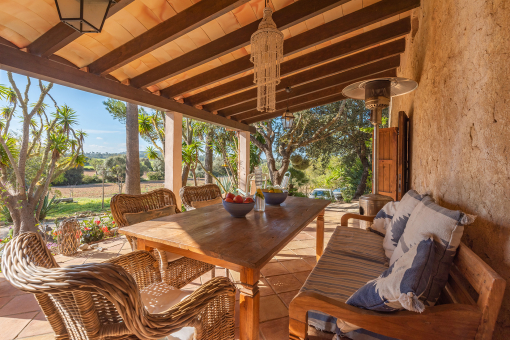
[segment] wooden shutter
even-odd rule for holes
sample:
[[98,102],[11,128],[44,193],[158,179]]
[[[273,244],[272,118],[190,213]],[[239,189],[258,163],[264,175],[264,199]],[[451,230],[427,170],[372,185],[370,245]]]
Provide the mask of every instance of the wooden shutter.
[[401,200],[403,196],[409,189],[408,156],[408,122],[409,120],[407,116],[404,111],[400,111],[398,124],[399,128],[398,137],[398,154],[397,177],[397,200]]
[[378,190],[380,195],[386,195],[391,197],[395,200],[398,200],[397,176],[398,172],[398,128],[386,128],[379,130],[379,186]]

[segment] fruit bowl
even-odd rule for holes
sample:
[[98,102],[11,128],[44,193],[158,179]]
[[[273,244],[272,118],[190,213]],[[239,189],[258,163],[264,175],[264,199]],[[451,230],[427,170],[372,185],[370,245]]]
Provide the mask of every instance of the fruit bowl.
[[285,201],[288,195],[288,192],[277,193],[263,192],[265,199],[265,203],[271,205],[279,205]]
[[254,207],[255,206],[255,202],[247,203],[230,203],[223,200],[222,202],[225,209],[228,212],[234,217],[239,218],[245,217]]

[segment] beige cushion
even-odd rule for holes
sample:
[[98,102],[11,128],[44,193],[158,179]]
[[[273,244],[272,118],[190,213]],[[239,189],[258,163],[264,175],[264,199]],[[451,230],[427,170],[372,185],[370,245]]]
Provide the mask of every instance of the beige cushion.
[[[142,300],[148,312],[154,314],[162,313],[183,300],[194,292],[190,290],[181,290],[174,288],[163,282],[156,283],[144,288],[140,291]],[[192,340],[195,332],[194,327],[185,327],[177,332],[171,334],[165,339],[172,340]]]
[[131,225],[147,221],[166,216],[172,215],[176,213],[175,209],[176,207],[175,205],[171,205],[162,208],[151,210],[145,212],[133,213],[125,213],[124,216],[127,221],[129,225]]
[[215,204],[219,204],[222,203],[222,198],[220,197],[216,198],[211,200],[191,202],[191,206],[197,209],[200,208]]

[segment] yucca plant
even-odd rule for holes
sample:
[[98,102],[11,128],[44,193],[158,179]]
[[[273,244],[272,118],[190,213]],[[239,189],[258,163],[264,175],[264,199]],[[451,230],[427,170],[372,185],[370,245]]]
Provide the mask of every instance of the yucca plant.
[[[49,191],[42,202],[42,207],[41,207],[38,220],[41,221],[45,219],[48,213],[55,209],[56,207],[60,202],[56,199],[57,197],[55,194],[50,200],[49,198],[50,194]],[[39,211],[39,208],[38,210],[35,211]]]

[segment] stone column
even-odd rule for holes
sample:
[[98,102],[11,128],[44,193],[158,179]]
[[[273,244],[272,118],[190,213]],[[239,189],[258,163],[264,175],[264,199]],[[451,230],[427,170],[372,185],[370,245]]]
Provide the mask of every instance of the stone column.
[[141,193],[140,180],[140,171],[139,148],[139,137],[138,114],[138,105],[127,102],[126,105],[126,181],[125,183],[126,193],[134,195]]
[[177,112],[166,111],[165,134],[165,188],[172,190],[176,196],[177,202],[177,208],[181,209],[181,202],[179,194],[179,191],[182,186],[181,171],[182,173],[182,114]]
[[238,162],[239,190],[240,189],[249,194],[249,188],[248,177],[250,173],[250,132],[244,131],[239,131],[238,134],[239,145]]

